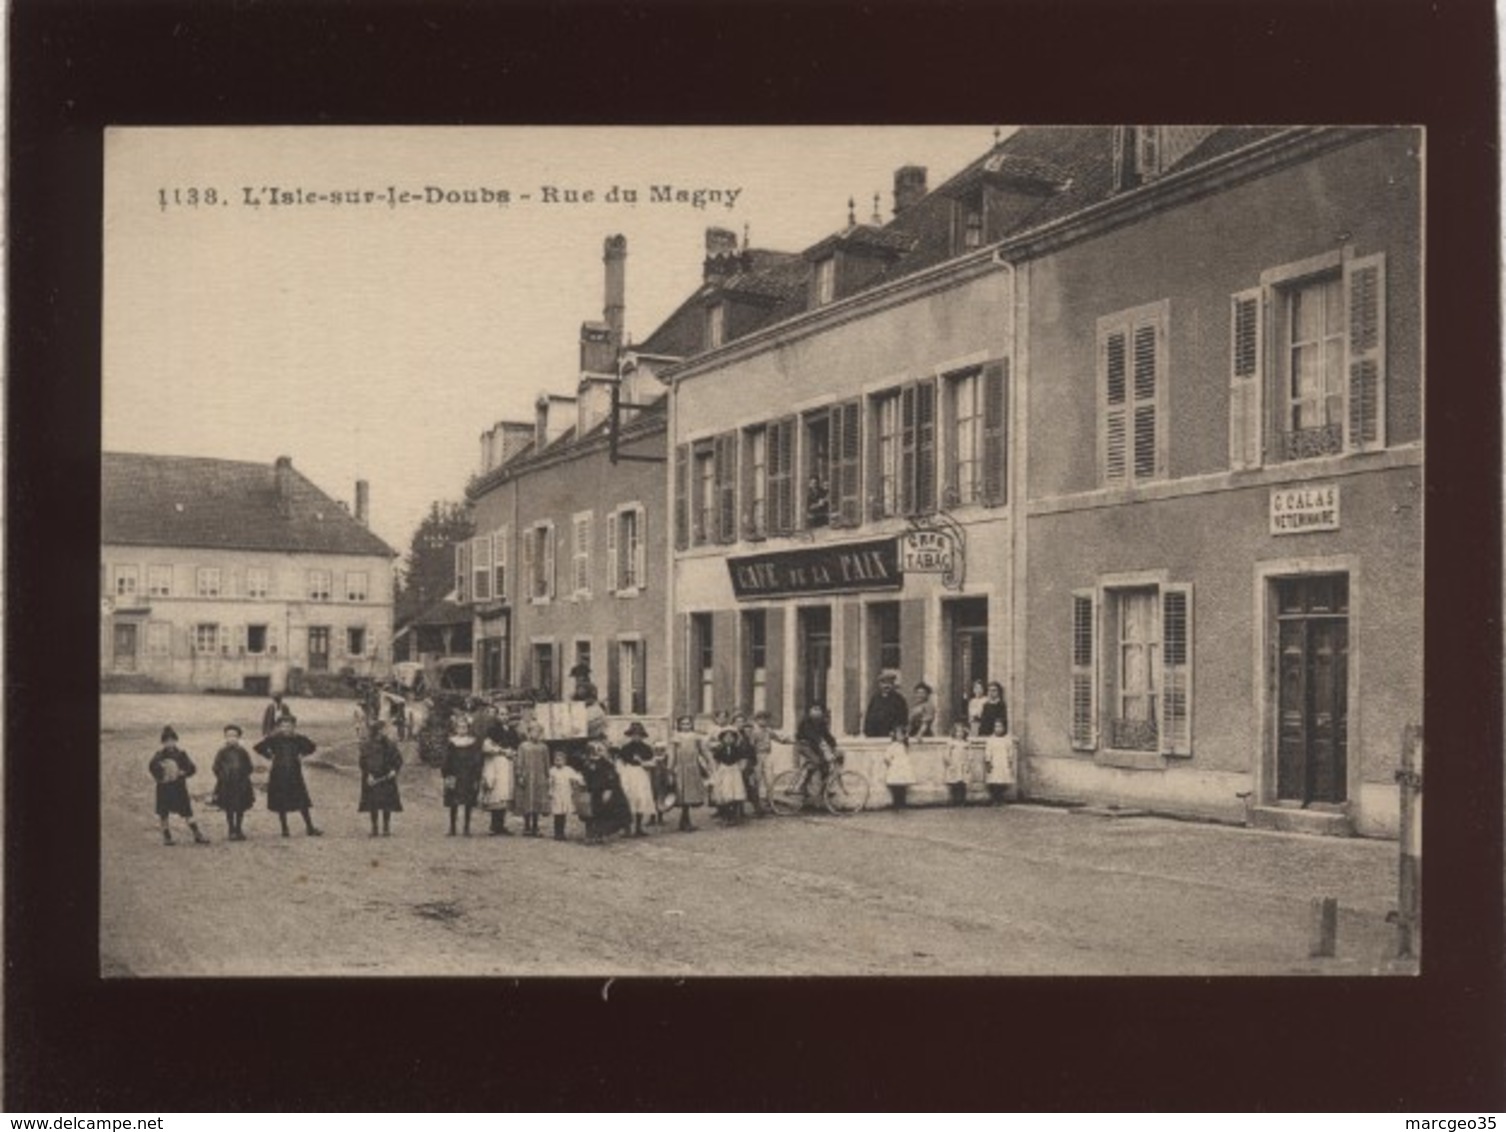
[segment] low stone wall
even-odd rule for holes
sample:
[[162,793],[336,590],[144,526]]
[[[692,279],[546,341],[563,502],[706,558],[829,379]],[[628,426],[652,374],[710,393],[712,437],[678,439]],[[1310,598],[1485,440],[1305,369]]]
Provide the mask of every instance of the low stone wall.
[[[943,780],[943,766],[947,740],[941,739],[911,740],[909,750],[917,781],[908,790],[907,804],[917,806],[943,805],[949,802],[949,792]],[[893,803],[885,782],[886,766],[884,756],[889,744],[883,739],[850,738],[838,741],[844,760],[844,766],[862,773],[870,782],[868,809],[888,808]],[[984,782],[984,744],[980,742],[969,743],[968,801],[985,801],[989,798]],[[793,744],[775,743],[770,754],[770,776],[792,768],[797,761]]]

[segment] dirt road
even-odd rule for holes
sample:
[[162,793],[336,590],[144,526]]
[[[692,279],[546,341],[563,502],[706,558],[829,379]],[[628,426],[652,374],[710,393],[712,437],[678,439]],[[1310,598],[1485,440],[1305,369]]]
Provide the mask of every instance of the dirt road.
[[[1029,806],[761,820],[721,830],[702,812],[697,833],[656,832],[644,839],[587,847],[572,817],[569,841],[487,837],[480,818],[473,838],[447,838],[436,771],[418,764],[410,743],[401,782],[404,804],[391,837],[371,839],[357,800],[350,704],[298,704],[302,727],[321,745],[306,774],[324,838],[278,837],[276,819],[260,805],[246,817],[247,843],[227,843],[221,814],[200,810],[211,846],[161,845],[145,766],[162,722],[171,718],[202,772],[189,786],[197,798],[213,786],[208,770],[227,709],[240,708],[249,734],[253,700],[119,696],[103,704],[101,966],[104,975],[707,975],[1392,973],[1393,930],[1384,921],[1394,896],[1395,846],[1376,842],[1298,837],[1144,818],[1104,819]],[[1339,955],[1325,960],[1307,959],[1309,901],[1322,894],[1340,899]]]

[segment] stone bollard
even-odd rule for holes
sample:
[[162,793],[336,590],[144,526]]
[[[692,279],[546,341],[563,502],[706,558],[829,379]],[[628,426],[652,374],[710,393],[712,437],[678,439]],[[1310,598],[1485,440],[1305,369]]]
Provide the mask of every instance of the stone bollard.
[[1337,899],[1332,897],[1314,898],[1311,903],[1311,938],[1309,955],[1314,958],[1323,957],[1333,957],[1335,953],[1337,922]]

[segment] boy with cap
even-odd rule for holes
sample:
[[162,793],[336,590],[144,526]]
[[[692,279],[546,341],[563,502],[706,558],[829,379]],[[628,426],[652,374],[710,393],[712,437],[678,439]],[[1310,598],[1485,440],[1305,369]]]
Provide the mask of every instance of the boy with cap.
[[242,730],[237,724],[229,724],[224,729],[225,743],[216,754],[212,768],[216,783],[213,800],[226,815],[229,841],[245,841],[242,825],[244,812],[254,805],[255,794],[251,779],[253,765],[249,754],[241,742]]
[[149,771],[156,783],[155,809],[160,820],[163,843],[170,846],[174,843],[169,824],[170,814],[177,814],[185,819],[196,843],[207,843],[208,839],[202,834],[194,818],[185,780],[197,771],[188,755],[177,746],[179,736],[169,724],[162,730],[160,740],[163,745],[149,762]]

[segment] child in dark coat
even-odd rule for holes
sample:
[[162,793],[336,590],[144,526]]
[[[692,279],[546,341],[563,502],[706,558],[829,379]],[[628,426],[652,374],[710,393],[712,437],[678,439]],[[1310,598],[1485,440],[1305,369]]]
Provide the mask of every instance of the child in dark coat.
[[403,811],[396,777],[404,762],[395,743],[385,734],[386,722],[379,719],[372,724],[370,732],[360,749],[359,764],[361,775],[361,788],[358,812],[370,813],[371,836],[378,836],[378,819],[380,814],[381,836],[390,836],[391,813]]
[[194,819],[185,779],[196,773],[196,768],[189,756],[177,746],[179,736],[170,725],[163,729],[160,737],[163,747],[150,759],[148,769],[157,785],[155,807],[160,820],[163,843],[169,845],[174,843],[169,824],[169,815],[176,814],[185,819],[196,843],[207,843],[208,839],[203,835]]
[[302,773],[302,759],[316,750],[316,743],[296,731],[296,719],[289,713],[279,719],[276,730],[255,745],[254,750],[271,761],[267,785],[267,808],[278,815],[283,838],[289,836],[288,813],[296,811],[303,817],[307,836],[322,836],[322,831],[313,825],[310,811],[312,803]]
[[250,755],[241,742],[242,730],[238,725],[230,724],[224,728],[225,743],[217,753],[212,768],[216,783],[213,799],[216,805],[226,814],[229,841],[245,841],[242,825],[244,813],[254,805],[255,794],[251,779],[253,766]]

